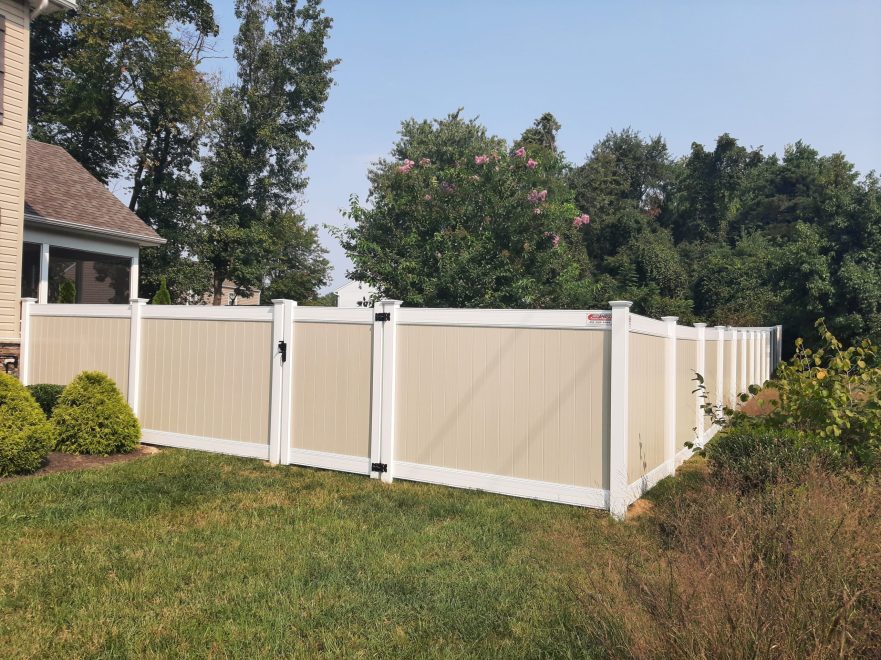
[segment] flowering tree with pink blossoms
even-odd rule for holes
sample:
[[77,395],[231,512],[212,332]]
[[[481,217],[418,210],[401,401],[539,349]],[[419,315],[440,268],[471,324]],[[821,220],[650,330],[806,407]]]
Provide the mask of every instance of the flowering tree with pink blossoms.
[[354,225],[337,233],[354,264],[350,277],[376,285],[383,296],[398,298],[411,305],[470,307],[569,307],[590,271],[582,234],[590,219],[588,214],[574,205],[572,196],[559,174],[563,164],[560,155],[542,145],[519,141],[512,149],[503,141],[490,135],[475,121],[462,120],[457,113],[433,122],[405,121],[391,157],[375,163],[369,174],[371,188],[366,204],[353,196],[348,214]]

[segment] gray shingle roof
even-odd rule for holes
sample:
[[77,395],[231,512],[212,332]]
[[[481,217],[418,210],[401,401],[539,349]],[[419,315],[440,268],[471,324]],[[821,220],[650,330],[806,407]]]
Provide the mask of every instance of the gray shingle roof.
[[25,213],[29,220],[43,220],[47,222],[110,235],[147,244],[154,244],[164,242],[154,230],[146,224],[101,183],[96,179],[65,150],[61,147],[28,139],[27,149],[25,200]]

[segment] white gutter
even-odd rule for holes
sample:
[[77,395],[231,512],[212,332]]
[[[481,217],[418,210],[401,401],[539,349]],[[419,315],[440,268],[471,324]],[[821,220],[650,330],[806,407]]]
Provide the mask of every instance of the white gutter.
[[100,228],[92,226],[25,213],[23,218],[27,221],[36,224],[42,225],[113,238],[128,242],[133,242],[145,247],[161,245],[167,243],[166,239],[159,237],[150,237],[117,230]]

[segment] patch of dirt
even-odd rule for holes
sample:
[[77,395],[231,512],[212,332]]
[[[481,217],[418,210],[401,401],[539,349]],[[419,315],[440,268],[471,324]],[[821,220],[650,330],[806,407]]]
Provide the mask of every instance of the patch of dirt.
[[628,509],[624,518],[628,521],[631,521],[635,519],[651,512],[654,507],[654,503],[646,499],[642,498],[635,501]]
[[151,446],[141,445],[130,453],[116,454],[108,456],[76,455],[57,452],[50,452],[46,464],[34,473],[26,475],[19,475],[11,477],[0,478],[0,483],[12,480],[40,476],[52,473],[86,469],[100,468],[111,464],[130,461],[158,453],[159,449]]
[[774,388],[768,388],[761,391],[746,402],[741,405],[739,409],[747,415],[751,417],[762,416],[769,414],[773,409],[771,402],[779,399],[778,391]]

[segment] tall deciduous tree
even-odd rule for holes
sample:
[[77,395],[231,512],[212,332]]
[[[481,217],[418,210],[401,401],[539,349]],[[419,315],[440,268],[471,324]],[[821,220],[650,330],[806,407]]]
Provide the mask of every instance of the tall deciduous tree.
[[509,151],[504,141],[487,133],[475,120],[465,121],[456,113],[438,121],[405,121],[390,158],[380,160],[370,169],[369,207],[353,197],[349,214],[355,226],[337,232],[355,266],[350,276],[376,285],[383,295],[397,297],[412,305],[475,307],[537,307],[568,306],[577,293],[573,291],[589,271],[579,235],[589,220],[573,205],[571,193],[558,175],[560,167],[550,134],[533,140],[528,132],[516,148]]
[[238,292],[246,294],[248,289],[265,287],[283,275],[283,266],[292,260],[286,243],[308,230],[301,226],[291,233],[292,217],[302,226],[302,217],[290,214],[307,182],[304,173],[306,155],[312,147],[307,138],[317,123],[332,83],[331,73],[337,61],[327,57],[326,43],[332,23],[321,7],[320,0],[266,2],[262,0],[236,0],[236,14],[242,24],[235,40],[235,58],[238,65],[238,83],[219,92],[202,174],[205,220],[196,252],[200,261],[211,267],[214,305],[222,304],[222,286],[227,279],[235,283]]

